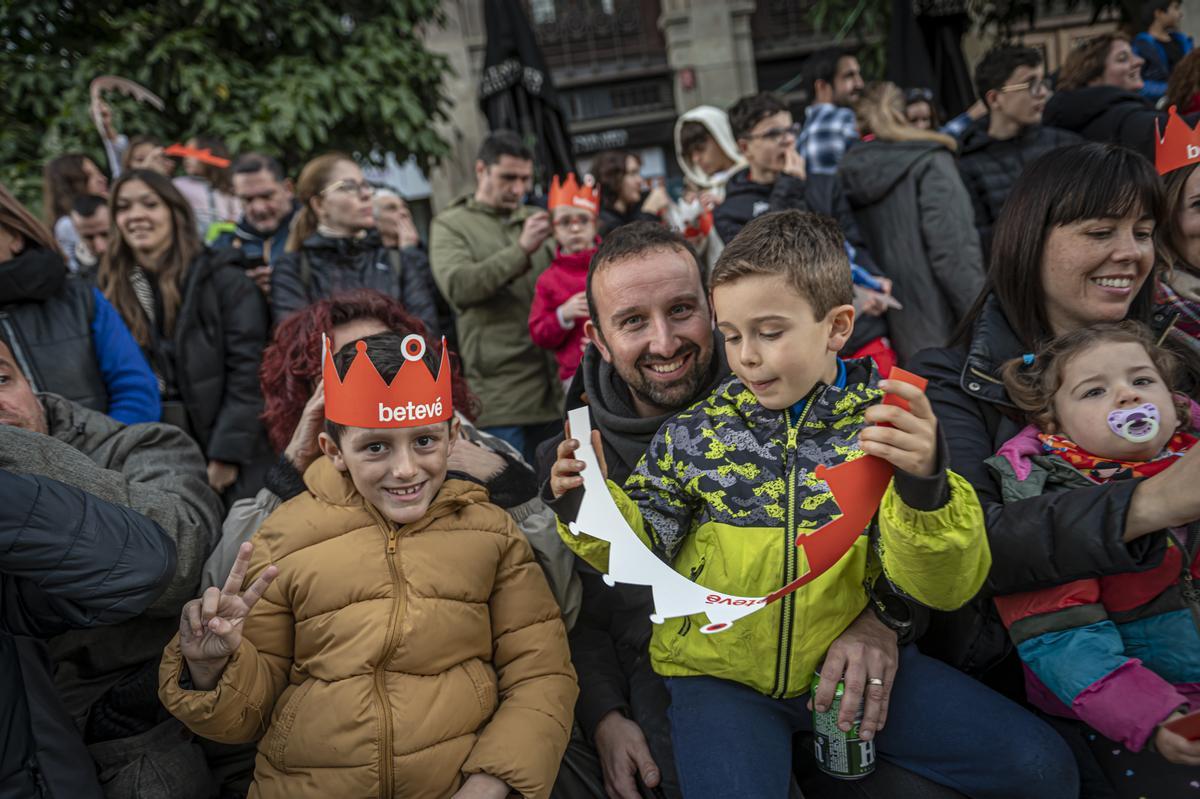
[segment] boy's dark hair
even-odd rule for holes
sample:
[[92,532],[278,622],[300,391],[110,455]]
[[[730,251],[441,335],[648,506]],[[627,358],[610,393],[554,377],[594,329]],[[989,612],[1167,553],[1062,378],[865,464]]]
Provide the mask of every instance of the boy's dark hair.
[[1155,16],[1156,12],[1166,12],[1171,5],[1180,0],[1143,0],[1140,7],[1141,26],[1143,30],[1147,30],[1155,20]]
[[1095,346],[1119,343],[1133,343],[1143,347],[1168,388],[1175,396],[1175,412],[1184,430],[1190,427],[1190,403],[1185,396],[1176,394],[1183,369],[1182,361],[1175,353],[1156,345],[1155,337],[1146,325],[1132,320],[1118,322],[1099,323],[1058,336],[1040,347],[1032,363],[1026,364],[1023,358],[1015,358],[1001,365],[1000,375],[1010,399],[1042,432],[1059,432],[1055,428],[1058,422],[1054,412],[1054,396],[1061,387],[1063,371],[1072,358]]
[[804,62],[801,70],[802,84],[807,94],[809,104],[815,102],[817,79],[832,85],[837,73],[839,63],[842,58],[852,56],[852,52],[840,47],[831,47],[816,52],[810,55]]
[[680,131],[680,147],[683,158],[690,163],[691,155],[697,150],[704,146],[708,140],[712,138],[712,134],[705,125],[697,121],[690,120],[684,122]]
[[713,268],[710,282],[713,288],[756,275],[783,275],[791,287],[810,304],[817,320],[823,319],[835,306],[853,304],[853,282],[843,234],[835,221],[822,215],[794,210],[786,210],[762,215],[749,222],[724,250]]
[[477,160],[482,161],[487,167],[496,164],[502,156],[506,155],[526,161],[532,161],[534,156],[530,149],[515,131],[501,129],[489,133],[482,143],[477,156]]
[[83,218],[88,218],[92,216],[102,207],[106,205],[107,201],[105,198],[95,195],[86,194],[76,197],[72,204],[72,211]]
[[760,92],[740,99],[729,108],[728,115],[733,134],[736,139],[745,138],[761,120],[778,113],[789,110],[784,102],[775,94],[768,92]]
[[1028,47],[1012,45],[1002,45],[989,50],[978,64],[975,71],[975,84],[979,97],[985,98],[988,91],[1000,89],[1005,85],[1013,72],[1020,67],[1036,68],[1044,62],[1038,50]]
[[598,331],[603,334],[601,321],[597,313],[593,289],[594,277],[603,269],[611,264],[656,251],[675,251],[685,253],[696,266],[703,292],[705,288],[704,270],[695,251],[683,236],[655,222],[641,221],[624,225],[614,230],[604,237],[590,263],[587,276],[586,293],[589,315]]
[[[404,356],[403,341],[405,337],[393,331],[386,331],[349,342],[336,352],[333,359],[338,378],[343,379],[358,353],[357,348],[358,340],[366,343],[366,353],[382,379],[390,385],[401,367],[406,361]],[[426,340],[427,344],[422,361],[434,377],[438,377],[438,369],[440,362],[440,348],[435,353],[435,347]],[[325,419],[325,430],[336,444],[341,445],[341,436],[348,427]]]
[[253,174],[265,170],[269,172],[276,181],[281,182],[285,179],[285,174],[281,165],[276,159],[266,155],[254,152],[249,152],[241,155],[234,161],[232,168],[234,174]]

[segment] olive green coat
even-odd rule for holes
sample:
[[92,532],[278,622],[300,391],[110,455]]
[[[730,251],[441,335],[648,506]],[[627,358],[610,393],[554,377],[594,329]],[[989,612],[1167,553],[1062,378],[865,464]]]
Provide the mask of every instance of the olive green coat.
[[553,238],[529,256],[517,244],[525,220],[540,210],[526,205],[508,214],[477,202],[472,195],[459,198],[434,218],[432,225],[430,253],[431,269],[437,285],[456,312],[460,355],[470,388],[481,398],[484,409],[475,423],[482,428],[552,422],[561,416],[562,397],[553,354],[534,345],[529,332],[528,320],[537,278],[551,264]]

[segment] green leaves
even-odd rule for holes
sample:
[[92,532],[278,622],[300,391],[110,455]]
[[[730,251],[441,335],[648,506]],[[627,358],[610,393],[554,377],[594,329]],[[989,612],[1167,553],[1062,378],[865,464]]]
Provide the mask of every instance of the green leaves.
[[414,154],[426,166],[449,151],[434,131],[435,124],[448,120],[442,77],[450,70],[445,58],[425,49],[419,35],[421,26],[439,21],[438,0],[345,0],[339,4],[297,3],[292,0],[258,0],[251,4],[214,0],[105,0],[0,0],[0,178],[34,206],[43,162],[62,152],[83,150],[103,165],[103,146],[88,115],[88,86],[93,77],[107,73],[136,80],[163,98],[167,106],[163,114],[118,95],[108,97],[118,129],[128,135],[148,133],[173,142],[199,133],[222,136],[233,150],[258,149],[280,156],[292,172],[305,160],[325,150],[340,149],[363,155],[394,152],[401,161]]

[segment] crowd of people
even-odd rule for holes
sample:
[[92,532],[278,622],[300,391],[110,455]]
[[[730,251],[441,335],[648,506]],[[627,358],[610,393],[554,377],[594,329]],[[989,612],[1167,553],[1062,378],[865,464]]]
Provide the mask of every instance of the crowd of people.
[[[674,127],[684,192],[646,183],[637,153],[601,152],[587,174],[558,174],[535,202],[533,150],[513,131],[491,131],[477,153],[474,189],[438,211],[425,241],[401,195],[371,184],[349,154],[320,153],[291,175],[276,159],[197,135],[178,145],[119,133],[100,105],[108,170],[81,153],[46,163],[41,220],[0,185],[0,491],[1,667],[0,795],[60,797],[403,797],[609,799],[826,797],[1040,799],[1186,796],[1200,782],[1200,742],[1175,723],[1200,707],[1200,497],[1192,488],[1200,463],[1200,195],[1200,74],[1175,1],[1150,4],[1142,35],[1107,34],[1081,44],[1052,79],[1036,49],[1002,44],[975,67],[979,104],[945,123],[932,92],[864,81],[854,53],[829,49],[808,58],[804,120],[770,92],[688,111]],[[627,525],[664,564],[713,592],[771,600],[721,633],[702,615],[661,619],[650,586],[611,583],[609,543],[580,529],[584,489],[607,492]],[[826,564],[804,542],[844,515],[824,471],[870,455],[894,473],[873,518]],[[813,759],[814,714],[829,711],[840,681],[838,728],[877,748],[875,773],[855,783],[834,778]],[[594,438],[573,438],[566,414],[586,406]],[[603,475],[588,475],[579,448],[594,446]]]

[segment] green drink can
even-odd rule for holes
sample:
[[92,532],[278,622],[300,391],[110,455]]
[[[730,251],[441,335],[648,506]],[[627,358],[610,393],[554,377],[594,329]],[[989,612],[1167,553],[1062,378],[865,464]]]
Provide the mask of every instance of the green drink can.
[[[863,740],[858,736],[863,716],[862,706],[858,710],[850,732],[843,732],[838,726],[838,718],[845,687],[843,682],[839,681],[830,708],[823,713],[817,711],[814,703],[813,720],[814,754],[818,767],[824,772],[837,779],[856,780],[865,777],[875,770],[875,748],[873,740]],[[814,696],[820,683],[820,675],[817,671],[812,682],[810,695]]]

